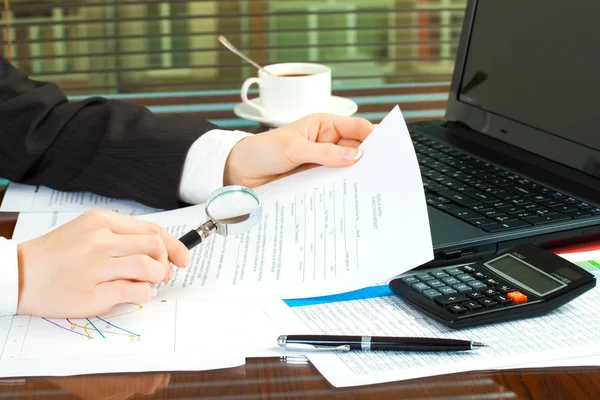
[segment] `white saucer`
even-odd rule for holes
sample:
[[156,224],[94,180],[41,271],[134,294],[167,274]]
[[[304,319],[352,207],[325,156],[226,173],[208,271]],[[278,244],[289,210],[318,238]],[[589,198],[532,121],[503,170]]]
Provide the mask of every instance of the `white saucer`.
[[[242,102],[242,103],[237,104],[234,110],[235,115],[241,118],[258,122],[267,126],[274,127],[280,127],[293,122],[292,120],[288,121],[261,115],[257,110]],[[329,113],[346,116],[350,116],[357,112],[358,106],[353,100],[346,98],[335,96],[331,96],[331,109]],[[251,101],[260,105],[260,100],[257,98],[251,100]]]

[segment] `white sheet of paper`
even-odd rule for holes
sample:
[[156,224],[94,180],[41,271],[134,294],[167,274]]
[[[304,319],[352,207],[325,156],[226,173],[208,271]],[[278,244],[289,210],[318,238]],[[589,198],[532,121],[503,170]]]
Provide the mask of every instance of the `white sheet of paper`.
[[48,319],[26,316],[0,317],[0,377],[29,376],[59,376],[83,374],[156,371],[202,370],[228,368],[245,364],[245,355],[258,353],[256,349],[273,348],[268,354],[276,355],[276,330],[257,303],[250,301],[241,302],[219,301],[154,301],[142,304],[121,304],[106,314],[88,319]]
[[[401,336],[453,338],[485,342],[490,346],[473,351],[429,353],[391,352],[308,353],[307,357],[333,386],[342,387],[372,384],[467,371],[507,368],[526,366],[559,366],[581,361],[572,358],[586,356],[589,363],[596,363],[600,354],[600,344],[597,339],[600,328],[600,287],[596,287],[568,304],[545,316],[468,329],[452,330],[434,322],[407,305],[402,299],[392,296],[290,308],[305,325],[303,329],[293,322],[285,330],[287,334],[303,333],[357,335]],[[290,320],[286,310],[280,307],[266,310],[273,320]]]
[[[173,281],[159,287],[159,299],[256,298],[301,298],[340,293],[379,283],[433,259],[433,252],[425,198],[417,160],[407,128],[397,106],[378,126],[362,145],[364,156],[356,165],[346,168],[316,168],[293,175],[256,189],[263,209],[261,222],[248,233],[233,237],[212,236],[193,250],[191,267],[177,271]],[[164,227],[177,238],[207,219],[202,205],[142,216]],[[44,233],[72,218],[73,214],[55,214],[20,215],[13,237],[19,242]]]
[[587,251],[571,253],[559,253],[558,255],[564,258],[569,261],[574,262],[586,261],[591,260],[600,260],[600,250],[590,250],[592,251]]
[[6,191],[0,207],[0,211],[7,212],[50,212],[59,211],[68,212],[85,211],[93,209],[103,209],[110,210],[127,215],[141,215],[161,211],[133,201],[110,198],[86,192],[65,192],[52,189],[47,187],[21,184],[11,182]]

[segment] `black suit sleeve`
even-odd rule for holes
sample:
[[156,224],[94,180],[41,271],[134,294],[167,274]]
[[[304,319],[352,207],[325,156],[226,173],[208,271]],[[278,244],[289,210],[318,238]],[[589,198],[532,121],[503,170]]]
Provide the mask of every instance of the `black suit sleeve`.
[[201,134],[216,127],[206,121],[178,116],[158,117],[143,107],[125,102],[98,98],[90,98],[84,101],[70,102],[55,84],[30,80],[26,75],[15,68],[4,58],[0,58],[0,176],[15,182],[48,186],[59,190],[72,191],[89,191],[105,196],[135,200],[150,206],[169,209],[178,207],[178,192],[183,166],[188,149]]

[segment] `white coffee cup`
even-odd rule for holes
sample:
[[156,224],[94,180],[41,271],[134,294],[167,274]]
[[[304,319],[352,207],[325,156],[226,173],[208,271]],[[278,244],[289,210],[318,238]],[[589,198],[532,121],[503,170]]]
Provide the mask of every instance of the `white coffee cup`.
[[[241,90],[242,101],[257,111],[264,117],[291,122],[312,113],[331,111],[331,69],[323,65],[311,63],[283,63],[269,65],[264,67],[270,74],[259,70],[259,78],[248,78],[243,84]],[[254,83],[259,85],[259,98],[253,101],[248,98],[248,90]]]

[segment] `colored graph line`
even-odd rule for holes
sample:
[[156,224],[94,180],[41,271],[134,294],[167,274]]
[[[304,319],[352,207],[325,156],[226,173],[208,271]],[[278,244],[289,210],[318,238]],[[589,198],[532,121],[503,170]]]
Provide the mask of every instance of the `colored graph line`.
[[102,337],[102,338],[106,338],[105,337],[98,329],[89,318],[86,318],[86,319],[92,326]]
[[68,328],[64,327],[59,324],[55,323],[55,322],[50,320],[46,318],[41,318],[44,320],[62,329],[66,330],[71,333],[73,333],[84,336],[85,337],[89,337],[84,334],[79,332],[73,331]]
[[[70,326],[70,328],[61,325],[61,324],[43,317],[42,319],[56,326],[67,331],[94,340],[93,331],[94,329],[103,339],[108,337],[104,335],[114,335],[125,336],[131,338],[139,338],[141,335],[116,325],[109,320],[111,319],[128,315],[141,311],[144,307],[142,305],[131,303],[127,303],[127,305],[136,307],[135,309],[128,311],[112,315],[102,317],[98,316],[94,318],[86,318],[85,321],[88,321],[84,324],[78,324],[67,317],[66,321]],[[98,322],[102,322],[120,332],[116,332],[112,330],[101,329],[97,326]],[[73,328],[80,328],[83,332],[78,332]]]
[[141,336],[125,329],[115,325],[110,322],[105,320],[102,318],[98,316],[97,317],[98,319],[115,328],[123,331],[129,333],[134,336],[139,336],[137,337]]

